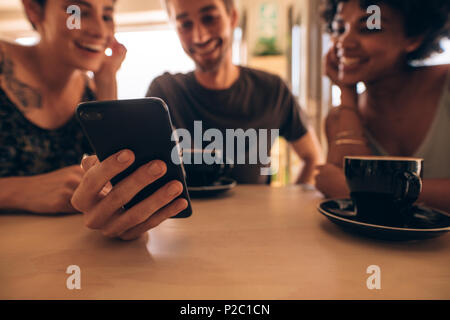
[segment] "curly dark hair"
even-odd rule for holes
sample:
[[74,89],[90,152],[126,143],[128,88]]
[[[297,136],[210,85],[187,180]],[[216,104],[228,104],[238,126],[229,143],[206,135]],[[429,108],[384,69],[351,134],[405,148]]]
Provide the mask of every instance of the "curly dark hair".
[[[443,50],[440,45],[440,41],[445,38],[450,38],[450,0],[359,0],[360,6],[363,10],[371,5],[382,4],[389,6],[404,17],[404,29],[407,37],[425,36],[423,42],[419,48],[406,56],[408,62],[425,59],[435,53],[441,53]],[[347,0],[324,0],[324,6],[322,12],[322,18],[325,20],[327,32],[332,33],[332,22],[336,14],[339,3],[349,1]]]

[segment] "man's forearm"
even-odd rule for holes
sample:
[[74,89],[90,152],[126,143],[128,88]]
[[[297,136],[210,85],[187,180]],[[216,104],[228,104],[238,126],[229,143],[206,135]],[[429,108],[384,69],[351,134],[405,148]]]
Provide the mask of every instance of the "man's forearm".
[[304,165],[297,180],[297,184],[314,184],[314,175],[316,167],[322,160],[321,149],[320,144],[314,130],[310,129],[305,135],[296,141],[291,142],[291,146],[296,153],[299,159],[303,161]]
[[314,173],[315,169],[318,164],[318,161],[314,158],[310,158],[312,159],[303,159],[304,161],[304,165],[301,171],[297,180],[297,184],[314,184]]

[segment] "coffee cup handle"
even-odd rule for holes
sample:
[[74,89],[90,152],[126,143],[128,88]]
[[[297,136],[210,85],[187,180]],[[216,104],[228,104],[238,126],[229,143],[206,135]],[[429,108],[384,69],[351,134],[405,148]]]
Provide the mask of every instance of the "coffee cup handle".
[[406,172],[399,174],[399,179],[401,179],[402,183],[402,194],[400,198],[402,198],[411,203],[415,202],[419,196],[422,190],[422,181],[420,177],[416,174],[412,172]]

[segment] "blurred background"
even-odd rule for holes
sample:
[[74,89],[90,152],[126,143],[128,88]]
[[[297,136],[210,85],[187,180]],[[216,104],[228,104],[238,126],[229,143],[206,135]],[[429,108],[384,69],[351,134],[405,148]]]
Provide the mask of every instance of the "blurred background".
[[[290,86],[309,118],[310,123],[318,135],[326,152],[326,144],[323,129],[323,121],[330,108],[340,104],[340,92],[322,74],[322,58],[329,48],[329,38],[323,31],[320,18],[320,0],[235,0],[240,12],[240,25],[235,31],[233,53],[234,63],[264,70],[280,75]],[[173,73],[191,71],[194,67],[192,61],[184,54],[173,26],[169,24],[168,18],[159,0],[118,0],[116,10],[117,39],[128,48],[127,58],[118,74],[119,98],[123,99],[144,97],[149,85],[154,78],[166,71]],[[0,38],[28,45],[35,43],[39,40],[24,16],[21,0],[0,0]],[[278,173],[272,177],[272,186],[279,186],[294,183],[301,165],[282,138],[272,154],[273,165],[280,167]],[[430,59],[427,64],[449,63],[450,59],[450,41],[445,41],[443,45],[445,52]],[[364,90],[364,86],[360,85],[358,90]]]

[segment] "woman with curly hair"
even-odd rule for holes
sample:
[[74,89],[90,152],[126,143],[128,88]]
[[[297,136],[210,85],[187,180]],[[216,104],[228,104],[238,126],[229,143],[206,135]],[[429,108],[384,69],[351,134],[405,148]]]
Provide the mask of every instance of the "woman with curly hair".
[[[450,34],[449,21],[450,5],[447,0],[327,0],[323,15],[331,35],[333,45],[326,57],[325,67],[327,76],[342,90],[341,105],[330,112],[326,120],[326,132],[329,146],[328,163],[318,169],[317,186],[327,197],[348,197],[349,193],[342,168],[344,155],[373,155],[415,157],[425,159],[423,190],[419,201],[436,208],[450,210],[450,65],[428,66],[418,66],[412,62],[420,61],[441,50],[439,42]],[[366,9],[371,5],[378,5],[381,10],[381,29],[370,29],[367,22],[370,15]],[[358,82],[364,82],[367,91],[358,95],[356,88]]]

